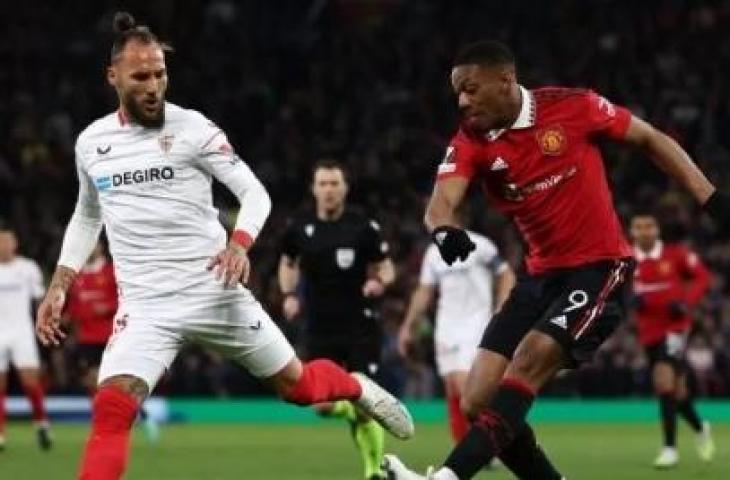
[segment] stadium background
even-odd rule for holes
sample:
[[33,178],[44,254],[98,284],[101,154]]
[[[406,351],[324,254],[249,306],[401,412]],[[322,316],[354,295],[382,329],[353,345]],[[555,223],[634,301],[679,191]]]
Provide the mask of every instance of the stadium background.
[[[309,204],[308,183],[312,161],[323,156],[338,157],[352,173],[351,201],[379,218],[393,247],[400,277],[382,305],[386,334],[381,381],[391,389],[409,398],[430,398],[441,395],[432,360],[429,331],[425,328],[415,358],[404,363],[395,352],[395,336],[428,239],[421,222],[424,203],[432,185],[434,171],[456,122],[455,102],[447,80],[451,57],[461,42],[488,37],[502,39],[514,48],[523,85],[530,87],[551,84],[592,87],[674,136],[722,189],[730,190],[730,35],[730,2],[589,0],[519,1],[279,0],[275,2],[222,0],[94,1],[0,2],[0,214],[18,226],[22,253],[39,261],[47,276],[53,271],[65,225],[75,202],[77,184],[72,160],[75,137],[90,121],[115,109],[115,99],[102,77],[109,53],[111,16],[119,8],[127,9],[177,49],[167,60],[171,81],[168,100],[203,112],[227,132],[236,149],[265,183],[274,201],[274,211],[254,251],[252,288],[274,316],[279,317],[280,299],[276,285],[277,245],[286,217]],[[638,207],[655,206],[661,212],[667,238],[693,244],[715,274],[712,292],[699,309],[689,351],[695,391],[703,397],[730,397],[730,322],[727,279],[730,272],[730,243],[682,192],[637,153],[607,145],[605,151],[619,213],[625,218]],[[648,369],[629,322],[611,339],[593,364],[557,379],[546,393],[552,396],[632,397],[650,395]],[[241,370],[208,353],[192,347],[181,354],[158,392],[169,397],[221,397],[265,395],[265,391]],[[60,350],[45,352],[48,390],[51,395],[84,394],[69,361],[73,343]],[[475,227],[493,237],[516,266],[521,252],[515,232],[500,218],[475,201]],[[216,196],[225,222],[235,215],[233,199],[220,189]],[[300,327],[283,323],[286,333],[296,342]]]

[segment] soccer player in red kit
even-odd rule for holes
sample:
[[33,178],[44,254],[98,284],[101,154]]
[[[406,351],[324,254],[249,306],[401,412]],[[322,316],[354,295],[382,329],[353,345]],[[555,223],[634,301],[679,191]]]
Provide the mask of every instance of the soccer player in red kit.
[[634,289],[631,304],[635,311],[639,340],[646,350],[651,364],[654,389],[659,399],[664,445],[654,463],[656,468],[669,468],[677,465],[679,457],[676,447],[676,423],[677,413],[682,415],[697,435],[697,450],[701,460],[710,461],[714,454],[714,444],[710,435],[709,424],[701,420],[688,393],[686,378],[685,346],[692,322],[691,311],[707,292],[712,277],[695,252],[680,244],[666,244],[661,241],[659,223],[654,214],[643,212],[633,215],[631,222],[630,232],[634,245],[634,257],[637,263],[634,278]]
[[[489,41],[468,45],[457,55],[450,78],[462,116],[462,123],[447,150],[424,220],[444,260],[449,264],[469,256],[475,245],[455,222],[455,213],[472,181],[481,185],[489,204],[513,220],[528,247],[523,271],[501,311],[494,316],[484,334],[477,357],[470,372],[463,405],[475,422],[441,467],[424,477],[411,471],[395,456],[386,456],[387,469],[395,479],[459,480],[472,478],[491,458],[508,452],[527,427],[526,417],[538,392],[560,369],[576,367],[589,360],[622,319],[633,267],[632,252],[613,206],[612,197],[596,139],[606,138],[636,146],[645,151],[656,164],[686,188],[713,215],[724,221],[729,197],[718,192],[675,141],[593,91],[567,88],[524,89],[517,81],[514,54],[501,43]],[[527,473],[515,472],[519,478],[560,480],[561,476],[546,461]],[[520,463],[521,467],[539,457],[527,455]]]
[[66,315],[76,325],[75,332],[77,347],[76,352],[79,366],[83,372],[84,385],[92,396],[96,391],[98,370],[105,347],[112,332],[114,316],[117,310],[118,302],[117,285],[114,274],[113,263],[106,257],[102,244],[98,243],[87,262],[76,277],[68,295]]

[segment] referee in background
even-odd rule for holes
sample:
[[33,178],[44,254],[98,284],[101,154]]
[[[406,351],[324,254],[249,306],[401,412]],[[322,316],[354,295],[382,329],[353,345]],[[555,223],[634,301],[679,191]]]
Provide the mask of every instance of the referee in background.
[[[315,204],[315,211],[307,211],[291,219],[283,237],[278,274],[280,288],[283,294],[283,312],[286,320],[293,320],[306,310],[307,325],[305,339],[306,355],[310,358],[329,358],[349,370],[375,375],[380,359],[382,333],[378,320],[376,300],[395,279],[394,265],[388,255],[389,247],[382,237],[379,224],[364,215],[346,207],[347,175],[343,166],[334,160],[321,160],[314,166],[312,188]],[[347,419],[353,438],[363,460],[366,480],[386,479],[380,468],[384,449],[384,431],[375,421],[363,415],[348,400],[314,406],[320,414]]]

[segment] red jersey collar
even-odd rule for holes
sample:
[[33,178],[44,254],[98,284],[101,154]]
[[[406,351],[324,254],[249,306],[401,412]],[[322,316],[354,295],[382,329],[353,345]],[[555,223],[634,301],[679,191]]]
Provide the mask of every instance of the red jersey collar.
[[663,243],[661,240],[657,240],[655,244],[649,252],[645,252],[636,245],[634,247],[634,255],[637,261],[643,261],[648,259],[657,260],[661,257],[663,249]]
[[504,129],[491,130],[486,134],[486,138],[490,141],[494,141],[500,137],[506,130],[531,128],[535,125],[536,117],[536,102],[533,93],[519,84],[519,88],[521,93],[521,108],[517,118],[511,127]]

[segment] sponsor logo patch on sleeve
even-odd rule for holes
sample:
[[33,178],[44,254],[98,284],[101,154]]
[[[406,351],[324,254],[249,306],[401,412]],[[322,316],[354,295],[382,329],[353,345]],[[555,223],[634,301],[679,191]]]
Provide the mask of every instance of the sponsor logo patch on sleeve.
[[454,163],[455,155],[455,146],[451,145],[447,147],[445,155],[442,161],[438,167],[438,173],[441,174],[448,173],[452,173],[456,171],[456,164]]

